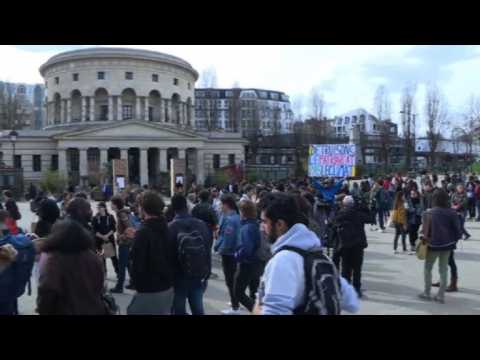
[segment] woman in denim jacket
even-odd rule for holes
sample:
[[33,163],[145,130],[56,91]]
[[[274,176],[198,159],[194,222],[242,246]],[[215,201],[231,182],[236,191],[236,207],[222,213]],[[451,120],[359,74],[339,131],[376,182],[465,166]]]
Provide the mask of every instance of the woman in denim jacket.
[[[232,304],[236,303],[234,296],[234,278],[237,268],[237,263],[235,257],[235,253],[237,250],[239,245],[240,231],[241,224],[237,206],[234,198],[230,195],[225,195],[221,197],[222,207],[222,215],[219,226],[219,231],[217,239],[214,245],[214,250],[222,256],[222,265],[226,283]],[[231,314],[238,313],[238,309],[230,309],[225,312]]]

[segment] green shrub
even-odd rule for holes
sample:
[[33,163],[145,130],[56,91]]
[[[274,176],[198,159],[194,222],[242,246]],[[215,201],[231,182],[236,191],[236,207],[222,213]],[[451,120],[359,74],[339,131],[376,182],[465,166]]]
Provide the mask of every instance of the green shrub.
[[42,178],[40,182],[40,186],[42,190],[50,192],[52,194],[58,194],[62,192],[65,188],[67,184],[66,178],[57,171],[49,170],[43,174]]

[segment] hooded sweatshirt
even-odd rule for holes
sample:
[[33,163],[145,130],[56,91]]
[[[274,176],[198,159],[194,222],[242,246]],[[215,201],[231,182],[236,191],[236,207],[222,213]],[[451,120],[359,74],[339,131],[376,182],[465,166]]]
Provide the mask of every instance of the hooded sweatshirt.
[[[259,290],[259,297],[263,315],[291,315],[295,309],[304,303],[305,299],[305,281],[304,262],[303,257],[296,253],[288,250],[284,250],[273,256],[266,266]],[[309,251],[317,250],[321,248],[321,244],[319,238],[303,224],[296,224],[283,235],[278,238],[276,242],[272,245],[272,251],[274,254],[281,248],[288,245]],[[340,277],[342,294],[341,303],[341,309],[353,313],[358,311],[359,305],[358,298],[353,287],[346,280]]]

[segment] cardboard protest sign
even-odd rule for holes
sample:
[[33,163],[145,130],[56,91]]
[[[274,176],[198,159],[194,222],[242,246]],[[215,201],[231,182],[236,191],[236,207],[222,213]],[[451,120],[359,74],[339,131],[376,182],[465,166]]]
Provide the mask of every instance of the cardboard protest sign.
[[309,155],[308,172],[310,177],[347,177],[355,175],[355,145],[345,144],[324,144],[322,145],[311,145]]

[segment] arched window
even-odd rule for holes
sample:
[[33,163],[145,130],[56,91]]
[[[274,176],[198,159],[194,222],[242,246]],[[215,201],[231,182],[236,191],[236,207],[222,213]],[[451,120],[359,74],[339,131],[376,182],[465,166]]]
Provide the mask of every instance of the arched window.
[[103,88],[100,88],[95,91],[95,108],[94,119],[90,119],[92,120],[103,121],[107,121],[108,119],[109,108],[108,103],[108,95],[109,95],[107,90]]

